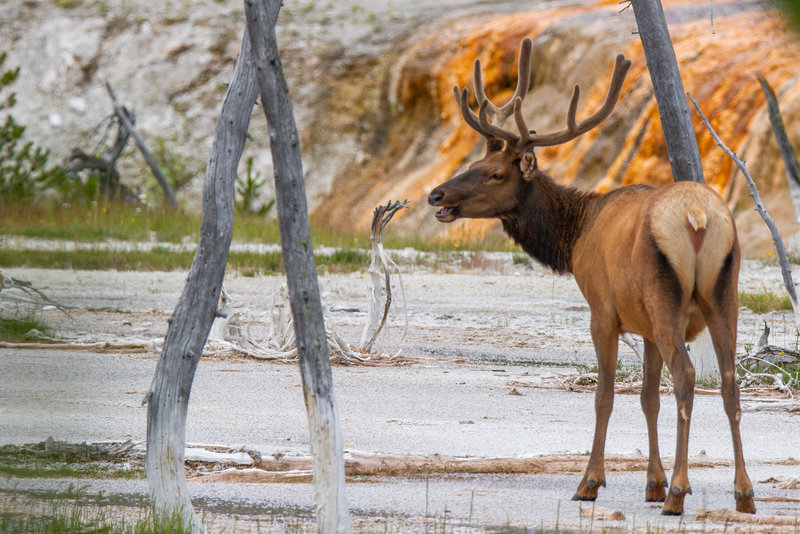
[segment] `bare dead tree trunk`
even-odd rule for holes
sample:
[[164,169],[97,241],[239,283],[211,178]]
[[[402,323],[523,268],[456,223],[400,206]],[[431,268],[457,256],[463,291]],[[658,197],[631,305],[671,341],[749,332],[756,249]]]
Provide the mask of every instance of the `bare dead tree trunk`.
[[247,26],[253,50],[261,99],[269,127],[282,251],[285,265],[309,425],[317,525],[318,531],[324,533],[346,533],[351,531],[345,488],[343,443],[336,405],[322,310],[310,232],[299,142],[289,92],[283,73],[274,28],[275,18],[268,15],[279,10],[281,0],[245,0]]
[[800,224],[800,167],[794,153],[794,148],[786,132],[776,95],[770,85],[764,77],[759,75],[758,79],[768,104],[768,113],[770,121],[781,155],[783,161],[795,211],[796,221]]
[[173,314],[147,399],[147,478],[152,499],[158,513],[170,514],[175,511],[182,513],[186,524],[191,526],[193,532],[201,532],[203,528],[193,510],[186,483],[184,467],[185,428],[189,397],[194,375],[216,313],[233,231],[233,196],[235,176],[243,149],[252,110],[258,94],[253,68],[250,41],[245,32],[240,54],[217,121],[213,145],[206,172],[203,195],[203,215],[199,243],[184,289]]
[[663,10],[660,0],[632,0],[633,9],[655,94],[664,133],[674,180],[679,181],[683,180],[704,183],[703,171],[698,147],[682,81]]

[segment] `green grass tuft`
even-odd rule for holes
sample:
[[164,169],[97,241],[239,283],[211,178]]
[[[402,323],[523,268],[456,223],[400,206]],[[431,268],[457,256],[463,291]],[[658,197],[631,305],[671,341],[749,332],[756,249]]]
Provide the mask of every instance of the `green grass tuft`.
[[0,511],[0,532],[17,533],[58,534],[64,533],[83,534],[182,534],[191,532],[184,523],[181,515],[177,512],[167,516],[158,515],[153,512],[152,508],[144,505],[140,506],[139,518],[135,521],[122,518],[113,518],[116,512],[109,506],[103,506],[98,510],[90,498],[84,496],[80,490],[63,494],[58,494],[47,509],[34,514],[9,511]]
[[738,296],[739,300],[739,305],[746,307],[755,313],[761,314],[772,311],[785,310],[791,310],[792,308],[790,299],[784,295],[777,295],[768,291],[764,291],[760,293],[739,292]]
[[20,342],[29,341],[25,334],[34,329],[39,331],[46,335],[50,336],[49,328],[42,322],[33,318],[25,318],[21,319],[6,317],[0,317],[0,340],[13,343]]

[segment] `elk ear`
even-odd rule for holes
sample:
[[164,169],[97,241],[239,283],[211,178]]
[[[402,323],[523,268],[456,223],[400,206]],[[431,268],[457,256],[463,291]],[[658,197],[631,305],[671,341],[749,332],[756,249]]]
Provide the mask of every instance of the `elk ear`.
[[520,161],[520,169],[522,174],[522,178],[529,181],[533,176],[534,172],[537,168],[537,161],[534,153],[532,149],[531,150],[527,150],[522,153]]

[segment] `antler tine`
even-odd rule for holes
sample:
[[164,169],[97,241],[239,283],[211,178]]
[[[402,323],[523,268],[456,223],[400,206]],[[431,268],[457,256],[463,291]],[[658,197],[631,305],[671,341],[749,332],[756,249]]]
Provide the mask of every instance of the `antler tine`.
[[488,108],[487,112],[491,114],[493,120],[498,126],[502,127],[506,119],[512,114],[516,99],[519,98],[524,99],[528,91],[530,78],[530,73],[532,54],[532,40],[526,36],[521,43],[518,61],[518,72],[517,85],[514,94],[506,103],[501,106],[496,106],[486,97],[482,77],[480,60],[476,59],[474,63],[473,76],[474,88],[478,104],[486,100]]
[[520,134],[518,145],[520,150],[529,144],[530,140],[530,134],[523,116],[521,110],[522,99],[518,97],[514,102],[514,115],[518,130]]
[[494,137],[482,128],[477,115],[469,108],[468,101],[468,90],[466,87],[462,89],[458,87],[458,84],[453,87],[457,104],[458,104],[465,122],[472,128],[486,138],[491,139]]
[[573,89],[573,93],[571,97],[567,115],[567,127],[570,132],[574,132],[578,130],[578,125],[576,119],[576,114],[579,100],[580,96],[580,85],[576,84]]
[[532,42],[530,38],[525,37],[521,44],[518,61],[518,68],[517,87],[514,94],[509,103],[513,102],[512,107],[516,107],[516,100],[523,100],[526,96],[529,88],[532,57]]
[[580,92],[580,88],[576,84],[570,103],[567,115],[567,128],[558,132],[549,134],[533,135],[529,136],[529,146],[551,146],[564,143],[594,128],[606,119],[611,113],[616,105],[623,83],[631,64],[630,60],[626,59],[623,54],[619,54],[616,58],[614,69],[605,100],[603,104],[593,115],[578,123],[575,119]]
[[482,80],[482,75],[480,59],[475,59],[473,67],[473,83],[476,99],[479,105],[484,101],[489,102],[488,106],[491,106],[490,111],[494,114],[497,109],[487,98],[484,90],[484,86]]

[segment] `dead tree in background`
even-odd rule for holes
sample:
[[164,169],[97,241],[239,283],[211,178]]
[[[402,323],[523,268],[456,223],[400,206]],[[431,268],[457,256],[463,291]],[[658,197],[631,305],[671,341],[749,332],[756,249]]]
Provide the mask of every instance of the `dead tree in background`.
[[[168,204],[172,208],[180,207],[172,189],[137,130],[136,130],[125,109],[118,101],[109,81],[105,78],[104,82],[108,93],[112,101],[116,116],[118,117],[122,125],[133,137],[137,145],[145,160],[162,189]],[[236,163],[238,169],[238,158]]]
[[703,171],[699,151],[682,81],[663,10],[660,0],[631,0],[636,21],[643,47],[658,107],[674,181],[686,180],[704,183]]
[[[113,199],[133,193],[120,183],[120,174],[116,167],[117,161],[120,157],[130,137],[129,129],[125,128],[116,112],[107,117],[95,128],[94,133],[102,129],[106,130],[101,135],[101,139],[96,148],[92,149],[90,154],[79,148],[75,148],[68,161],[64,166],[65,171],[77,179],[84,170],[99,175],[100,195]],[[103,155],[97,155],[98,148],[104,144],[108,134],[114,126],[118,127],[114,144],[106,150]],[[135,114],[122,106],[119,111],[127,116],[131,124],[135,124]]]
[[796,221],[800,224],[800,167],[794,153],[794,148],[786,132],[776,95],[770,85],[764,77],[759,75],[758,79],[768,104],[768,113],[771,125],[774,133],[785,168],[788,183],[795,212]]
[[281,0],[245,0],[248,33],[252,47],[261,99],[270,132],[270,146],[273,160],[277,208],[283,258],[286,272],[309,426],[317,526],[318,532],[329,533],[351,532],[345,488],[343,442],[335,399],[322,309],[310,232],[299,141],[288,88],[283,73],[274,29],[276,16],[281,4]]
[[171,319],[164,345],[147,398],[147,478],[153,502],[159,514],[183,513],[185,525],[191,525],[192,531],[201,532],[203,528],[193,510],[185,480],[184,459],[186,417],[191,386],[212,323],[216,314],[233,231],[233,202],[235,177],[243,149],[252,111],[258,92],[253,69],[250,41],[245,33],[239,56],[217,120],[213,145],[206,172],[203,193],[201,234],[186,284]]

